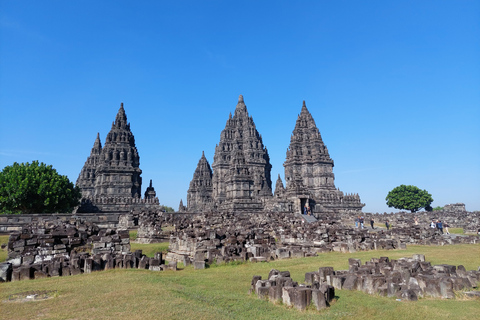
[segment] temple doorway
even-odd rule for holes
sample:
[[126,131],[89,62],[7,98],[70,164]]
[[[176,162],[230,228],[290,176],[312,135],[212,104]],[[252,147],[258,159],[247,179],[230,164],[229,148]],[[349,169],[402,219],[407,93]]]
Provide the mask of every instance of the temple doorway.
[[300,213],[303,214],[304,214],[304,208],[306,204],[308,207],[308,198],[300,198]]

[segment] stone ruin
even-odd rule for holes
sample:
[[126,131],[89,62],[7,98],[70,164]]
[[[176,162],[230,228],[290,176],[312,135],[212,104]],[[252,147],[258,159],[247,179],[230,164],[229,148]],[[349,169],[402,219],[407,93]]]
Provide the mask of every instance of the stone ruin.
[[286,188],[278,175],[274,194],[272,194],[271,166],[267,148],[263,145],[262,137],[258,132],[251,116],[249,116],[242,94],[240,96],[234,114],[229,116],[225,128],[221,133],[219,144],[215,148],[214,160],[211,168],[203,152],[199,161],[189,188],[187,198],[187,210],[191,212],[207,212],[212,210],[257,213],[266,211],[302,213],[304,206],[309,206],[315,217],[326,213],[349,212],[359,213],[364,205],[357,194],[346,195],[335,187],[333,169],[334,164],[322,139],[314,120],[304,102],[294,128],[284,164],[285,170]]
[[164,230],[165,227],[171,227],[172,225],[173,218],[172,214],[168,214],[161,212],[159,213],[151,211],[146,212],[141,212],[138,216],[138,225],[136,242],[145,244],[149,243],[153,243],[168,242],[171,235],[171,231]]
[[141,195],[141,187],[142,183],[139,154],[135,144],[135,140],[122,103],[103,147],[98,133],[89,157],[87,159],[78,177],[76,184],[80,189],[82,194],[81,204],[76,212],[128,212],[134,209],[159,209],[159,202],[151,182],[142,200]]
[[[335,290],[356,290],[371,294],[396,298],[409,301],[415,301],[419,298],[427,297],[447,299],[455,299],[455,291],[469,290],[477,287],[480,280],[480,269],[468,271],[461,265],[457,266],[444,264],[432,266],[430,262],[425,261],[425,255],[417,254],[410,258],[390,259],[386,257],[374,258],[362,265],[360,259],[349,258],[349,270],[341,270],[335,271],[333,267],[321,267],[316,271],[305,273],[305,284],[299,284],[290,278],[290,272],[286,271],[271,270],[266,280],[262,280],[262,276],[253,276],[250,292],[255,292],[259,298],[267,299],[273,302],[282,302],[287,306],[292,306],[300,310],[305,310],[312,302],[318,310],[326,308],[335,296]],[[467,296],[480,296],[480,291],[468,292]]]
[[[334,164],[323,141],[314,121],[304,102],[294,128],[284,164],[285,170],[286,188],[279,176],[276,182],[275,193],[272,193],[271,166],[268,152],[251,116],[249,115],[242,95],[240,95],[234,114],[229,116],[225,128],[221,133],[220,141],[215,149],[214,160],[211,168],[203,152],[196,169],[187,194],[187,207],[180,203],[178,212],[207,212],[212,210],[259,213],[263,211],[295,212],[300,214],[305,206],[309,206],[314,216],[326,213],[346,211],[359,213],[364,205],[360,201],[358,194],[345,194],[335,187],[333,169]],[[133,210],[159,210],[159,202],[151,182],[144,195],[141,199],[141,186],[142,182],[139,155],[122,102],[103,147],[98,133],[91,151],[79,175],[76,184],[82,191],[81,205],[76,212],[129,212]]]
[[176,269],[176,263],[172,263],[167,266],[163,264],[162,253],[157,253],[153,259],[143,255],[141,249],[131,253],[130,241],[128,230],[101,229],[92,223],[73,219],[66,222],[59,220],[38,222],[22,228],[21,232],[12,233],[9,238],[8,245],[8,261],[0,264],[0,281],[14,281],[47,277],[72,275],[116,268],[136,268],[157,271],[168,269]]
[[[423,211],[414,213],[401,211],[401,212],[386,214],[388,213],[381,214],[363,213],[362,215],[365,219],[365,226],[369,226],[369,222],[372,217],[375,221],[375,226],[385,227],[385,221],[388,221],[394,228],[394,230],[400,228],[405,228],[405,229],[419,226],[423,229],[430,229],[430,224],[433,219],[435,221],[440,220],[444,223],[448,224],[450,228],[463,228],[465,234],[480,234],[480,211],[471,212],[464,210],[459,210],[454,208],[464,208],[465,204],[456,204],[452,205],[446,205],[443,210],[433,211]],[[344,214],[342,215],[338,215],[339,220],[346,225],[354,225],[354,219],[358,215]],[[448,237],[437,234],[437,240],[448,239]],[[417,218],[417,224],[415,224],[415,218]],[[444,233],[446,231],[444,227]]]
[[265,261],[288,258],[313,256],[323,252],[350,252],[384,249],[405,249],[407,244],[426,245],[476,244],[480,241],[479,237],[475,235],[459,236],[442,235],[435,229],[411,223],[407,226],[397,226],[389,230],[384,229],[356,228],[352,225],[345,225],[337,214],[325,214],[317,221],[309,223],[304,220],[304,216],[290,213],[267,212],[261,215],[245,213],[215,213],[211,212],[189,216],[175,221],[175,230],[171,234],[169,249],[166,260],[181,262],[187,265],[193,264],[197,268],[202,268],[207,264],[235,261]]
[[378,249],[394,249],[405,248],[404,244],[394,238],[389,237],[386,233],[371,233],[367,230],[360,230],[346,227],[338,223],[333,215],[324,215],[322,220],[312,223],[307,223],[298,215],[291,213],[265,213],[261,215],[232,213],[206,213],[175,222],[175,229],[170,239],[169,251],[166,260],[181,262],[187,265],[194,264],[196,268],[203,268],[206,264],[236,261],[268,261],[278,259],[313,256],[319,253],[332,251],[345,252],[351,252]]
[[[335,288],[325,282],[318,281],[308,284],[299,284],[293,281],[289,271],[280,271],[272,268],[266,280],[262,280],[262,276],[254,276],[251,283],[250,293],[254,292],[260,299],[267,299],[273,303],[277,303],[281,302],[288,307],[294,307],[300,310],[304,310],[312,303],[318,311],[329,306],[335,298]],[[328,267],[319,269],[319,273],[323,275],[326,271],[330,271]]]

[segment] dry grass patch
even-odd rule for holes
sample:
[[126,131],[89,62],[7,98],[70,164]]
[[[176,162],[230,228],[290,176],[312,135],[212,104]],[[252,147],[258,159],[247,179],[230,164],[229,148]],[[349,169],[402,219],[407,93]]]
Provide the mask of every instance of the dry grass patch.
[[[316,270],[322,266],[333,266],[336,270],[348,268],[348,258],[360,258],[363,262],[373,257],[387,256],[391,258],[410,256],[415,253],[422,253],[433,263],[463,264],[469,270],[480,266],[480,245],[460,245],[439,247],[411,246],[405,251],[373,251],[348,254],[334,253],[323,254],[318,257],[275,261],[268,263],[248,263],[237,265],[228,265],[196,271],[189,267],[181,271],[152,272],[145,270],[112,270],[75,276],[43,279],[0,284],[0,319],[116,319],[120,318],[139,319],[150,318],[181,319],[345,319],[353,317],[357,319],[475,319],[478,315],[478,300],[447,300],[421,299],[416,302],[399,302],[394,299],[368,295],[361,292],[341,290],[336,291],[338,301],[329,308],[319,313],[311,308],[303,312],[280,305],[276,305],[248,294],[251,280],[254,274],[266,277],[270,269],[289,270],[295,281],[303,282],[305,272]],[[16,304],[3,302],[9,295],[36,290],[57,290],[59,296],[43,301],[20,303]]]

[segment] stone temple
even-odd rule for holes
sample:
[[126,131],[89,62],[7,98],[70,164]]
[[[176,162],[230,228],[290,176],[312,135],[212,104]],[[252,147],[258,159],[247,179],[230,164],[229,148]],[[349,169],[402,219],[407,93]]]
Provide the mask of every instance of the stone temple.
[[[331,158],[313,118],[304,102],[294,128],[284,163],[285,175],[285,187],[279,175],[272,194],[272,185],[270,157],[252,118],[249,114],[242,95],[240,95],[233,116],[230,114],[215,150],[212,167],[203,153],[196,168],[187,193],[187,207],[180,200],[179,211],[197,213],[214,211],[259,213],[264,211],[301,213],[304,206],[309,206],[316,217],[322,213],[361,212],[363,205],[357,193],[346,195],[335,187],[333,169],[334,163]],[[151,179],[142,199],[141,194],[142,182],[139,153],[122,103],[106,139],[103,147],[98,133],[91,152],[81,171],[76,183],[81,190],[83,198],[77,212],[128,212],[132,210],[161,209]]]
[[106,139],[103,149],[98,133],[91,152],[84,165],[77,180],[76,184],[81,190],[83,200],[78,212],[113,211],[128,211],[136,207],[154,206],[159,204],[150,180],[150,187],[146,190],[145,198],[141,200],[141,186],[142,182],[140,164],[140,158],[135,144],[135,140],[122,103]]
[[259,212],[263,210],[300,213],[305,205],[310,206],[314,215],[322,213],[360,212],[364,205],[357,194],[346,195],[335,187],[333,169],[334,164],[323,141],[313,118],[304,102],[294,128],[284,164],[286,188],[279,176],[276,182],[274,195],[272,193],[271,166],[267,148],[263,145],[262,138],[256,129],[253,119],[248,112],[241,94],[233,116],[230,114],[225,127],[220,136],[220,143],[216,146],[212,169],[203,153],[198,164],[188,190],[187,201],[187,211],[193,212],[218,211],[238,211]]

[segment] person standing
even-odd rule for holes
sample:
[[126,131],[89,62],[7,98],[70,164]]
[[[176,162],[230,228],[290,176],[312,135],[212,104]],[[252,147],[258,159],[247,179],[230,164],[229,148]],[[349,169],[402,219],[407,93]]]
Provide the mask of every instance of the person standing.
[[389,221],[390,220],[386,220],[385,225],[387,229],[388,232],[390,226]]
[[359,216],[355,218],[355,228],[359,228],[358,227],[360,216]]
[[445,229],[447,235],[451,234],[449,232],[449,228],[448,230],[449,226],[447,222],[444,222],[443,225]]
[[374,221],[373,216],[370,220],[370,222],[372,230],[374,229]]
[[364,218],[365,217],[361,216],[359,221],[360,223],[361,229],[365,228],[364,227]]
[[418,218],[419,217],[415,216],[414,221],[415,225],[418,225]]
[[307,205],[305,205],[304,208],[304,215],[307,215],[308,211],[307,209]]
[[437,223],[437,227],[438,229],[441,233],[442,235],[443,233],[443,225],[440,219],[439,221],[438,219]]
[[434,220],[432,220],[432,222],[430,224],[430,228],[436,228],[436,225]]

